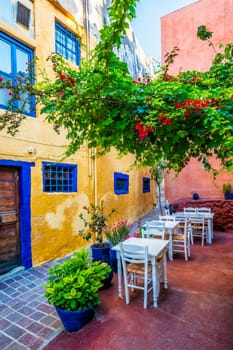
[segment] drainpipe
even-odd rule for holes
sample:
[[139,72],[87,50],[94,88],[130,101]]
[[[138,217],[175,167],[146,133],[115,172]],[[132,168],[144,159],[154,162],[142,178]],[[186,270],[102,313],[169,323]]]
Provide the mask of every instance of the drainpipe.
[[[97,168],[97,152],[96,148],[94,148],[88,151],[88,174],[91,178],[92,174],[92,170],[93,168],[94,176],[93,183],[94,201],[94,205],[98,205],[98,193]],[[89,8],[89,0],[83,0],[83,6],[84,20],[86,36],[86,57],[87,61],[89,59],[90,43],[90,37]]]

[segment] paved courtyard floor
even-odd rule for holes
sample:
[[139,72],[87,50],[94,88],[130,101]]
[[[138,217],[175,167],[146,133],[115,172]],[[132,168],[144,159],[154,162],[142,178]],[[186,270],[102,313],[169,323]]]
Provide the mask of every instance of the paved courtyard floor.
[[[168,276],[169,286],[168,290],[162,290],[159,300],[159,305],[157,309],[153,308],[151,299],[147,310],[143,310],[143,297],[134,292],[130,305],[126,305],[124,300],[117,299],[117,277],[115,273],[111,287],[101,292],[101,303],[93,320],[78,332],[68,333],[64,330],[53,306],[49,305],[45,299],[43,286],[47,281],[47,269],[55,263],[50,262],[39,267],[32,268],[0,281],[0,350],[38,350],[42,349],[49,350],[136,350],[178,349],[193,350],[233,350],[233,233],[215,232],[215,237],[212,245],[206,245],[202,248],[198,241],[191,249],[191,259],[186,263],[182,255],[175,255],[173,262],[168,262]],[[149,219],[154,216],[155,212],[151,212]],[[137,231],[137,224],[131,229]]]

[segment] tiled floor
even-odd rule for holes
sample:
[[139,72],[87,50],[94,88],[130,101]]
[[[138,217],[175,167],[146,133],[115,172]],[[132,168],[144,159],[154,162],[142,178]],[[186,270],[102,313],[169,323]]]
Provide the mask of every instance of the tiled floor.
[[[169,288],[161,293],[158,310],[151,306],[145,311],[142,306],[142,298],[135,296],[130,305],[126,306],[124,301],[117,298],[117,277],[115,273],[112,285],[109,289],[101,291],[101,303],[93,320],[81,330],[71,334],[64,331],[53,306],[49,305],[45,299],[43,286],[47,281],[47,269],[55,263],[53,262],[22,272],[0,281],[0,350],[38,350],[42,349],[51,350],[132,350],[155,350],[159,349],[174,350],[178,349],[193,350],[233,350],[233,342],[233,233],[216,232],[213,244],[202,247],[198,244],[191,247],[191,259],[186,263],[182,256],[177,255],[173,262],[168,262],[168,274]],[[156,215],[156,211],[152,211],[147,217],[143,218],[142,223],[147,219],[153,219]],[[136,222],[132,228],[132,232],[137,231],[138,227]]]
[[30,269],[5,280],[0,281],[0,340],[0,349],[18,350],[25,349],[41,349],[63,329],[53,306],[47,304],[44,294],[44,290],[43,286],[47,281],[47,269],[54,263],[49,263],[42,266]]
[[[63,330],[63,328],[53,306],[49,305],[44,295],[44,290],[43,285],[48,281],[47,269],[56,262],[50,262],[41,266],[30,269],[0,280],[0,350],[30,350],[37,350],[41,349]],[[146,219],[154,218],[159,214],[156,208],[142,219],[143,223]],[[136,232],[141,222],[135,222],[131,228],[131,232]]]
[[117,288],[117,277],[115,273],[111,288],[101,291],[101,303],[97,308],[97,312],[93,320],[78,332],[70,333],[63,331],[51,342],[43,350],[159,350],[233,350],[233,233],[215,232],[214,244],[201,247],[200,242],[191,247],[191,259],[186,263],[182,255],[176,254],[173,261],[168,261],[168,289],[162,289],[159,299],[159,306],[155,309],[152,305],[151,293],[148,309],[143,309],[143,295],[138,292],[131,293],[131,303],[127,306],[124,299],[118,299]]

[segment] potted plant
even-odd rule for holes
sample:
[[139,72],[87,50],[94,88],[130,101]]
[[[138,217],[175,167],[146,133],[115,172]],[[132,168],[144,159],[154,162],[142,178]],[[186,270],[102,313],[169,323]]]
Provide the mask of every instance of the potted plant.
[[[111,227],[107,227],[105,230],[105,235],[108,241],[110,242],[111,246],[115,246],[116,245],[120,242],[126,239],[126,238],[129,234],[130,230],[126,220],[117,223]],[[117,272],[117,264],[116,251],[112,250],[110,250],[110,256],[111,264],[113,268],[114,272]]]
[[225,200],[226,199],[233,199],[233,193],[231,192],[232,188],[232,185],[229,183],[225,183],[222,188],[223,190]]
[[[107,221],[112,215],[116,211],[113,207],[107,216],[104,212],[104,203],[102,200],[99,205],[91,204],[88,206],[83,206],[84,213],[80,213],[79,217],[80,217],[84,225],[83,229],[79,230],[79,235],[88,241],[91,239],[92,243],[90,247],[92,251],[92,257],[94,261],[100,260],[107,263],[111,266],[110,255],[110,250],[111,246],[109,242],[104,241],[104,231],[107,226]],[[113,272],[111,271],[108,277],[103,282],[105,287],[109,286],[113,277]]]
[[84,247],[79,251],[74,253],[74,255],[68,260],[55,265],[48,270],[49,278],[49,282],[44,286],[45,290],[45,294],[50,304],[53,304],[66,330],[70,332],[79,330],[88,322],[93,318],[95,311],[96,305],[100,303],[99,290],[103,285],[103,281],[108,275],[111,269],[109,265],[105,263],[97,261],[94,262]]

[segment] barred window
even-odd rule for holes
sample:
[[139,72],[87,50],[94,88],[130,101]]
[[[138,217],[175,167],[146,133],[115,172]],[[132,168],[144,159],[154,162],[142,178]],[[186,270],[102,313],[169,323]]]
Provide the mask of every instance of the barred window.
[[43,191],[46,192],[77,192],[77,165],[63,164],[59,164],[53,163],[43,162]]

